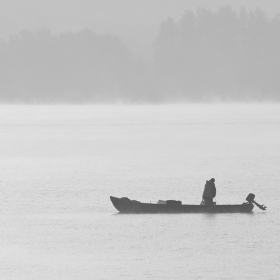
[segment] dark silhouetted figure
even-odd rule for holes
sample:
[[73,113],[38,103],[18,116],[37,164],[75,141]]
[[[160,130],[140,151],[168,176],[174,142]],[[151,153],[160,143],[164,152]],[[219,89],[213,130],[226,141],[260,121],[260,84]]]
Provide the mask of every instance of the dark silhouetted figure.
[[203,198],[203,200],[201,204],[208,205],[213,205],[213,199],[216,195],[215,179],[213,178],[208,181],[206,181],[206,182],[202,198]]

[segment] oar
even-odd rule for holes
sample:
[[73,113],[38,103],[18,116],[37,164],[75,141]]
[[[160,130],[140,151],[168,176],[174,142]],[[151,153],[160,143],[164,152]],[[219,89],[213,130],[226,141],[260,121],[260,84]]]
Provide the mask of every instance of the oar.
[[255,195],[251,193],[247,196],[246,200],[250,203],[253,203],[259,207],[260,209],[265,210],[266,210],[267,207],[263,205],[258,204],[255,200],[254,202],[255,196]]

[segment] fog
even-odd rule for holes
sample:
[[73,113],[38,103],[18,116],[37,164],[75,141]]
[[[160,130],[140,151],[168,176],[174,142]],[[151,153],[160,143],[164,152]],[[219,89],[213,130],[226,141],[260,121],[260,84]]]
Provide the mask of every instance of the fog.
[[270,0],[266,1],[260,0],[187,0],[95,0],[19,0],[0,0],[0,37],[7,39],[11,34],[19,33],[22,29],[26,29],[34,31],[41,28],[46,28],[57,34],[70,31],[76,32],[86,28],[88,28],[98,33],[112,33],[118,35],[132,50],[148,59],[152,59],[152,42],[157,33],[160,23],[169,16],[177,20],[180,18],[185,10],[195,10],[200,7],[210,8],[216,10],[222,5],[230,5],[237,10],[242,6],[248,9],[253,9],[259,7],[265,10],[270,17],[280,11],[280,2],[276,0]]
[[278,101],[280,97],[280,83],[278,79],[280,72],[280,19],[278,15],[280,8],[278,1],[218,1],[148,0],[138,1],[124,0],[66,1],[5,0],[0,2],[0,36],[2,40],[0,46],[0,101],[6,102],[42,103],[51,102],[155,102]]

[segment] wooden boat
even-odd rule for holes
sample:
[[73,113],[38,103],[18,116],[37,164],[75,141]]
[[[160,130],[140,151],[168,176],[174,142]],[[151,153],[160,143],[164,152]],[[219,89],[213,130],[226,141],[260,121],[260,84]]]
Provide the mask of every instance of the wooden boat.
[[254,201],[255,195],[249,194],[246,199],[248,201],[242,204],[230,205],[194,205],[182,204],[179,202],[169,201],[173,203],[144,203],[126,198],[119,198],[110,196],[111,201],[117,210],[122,213],[251,213],[254,207],[254,204],[258,206],[261,210],[266,210],[266,207],[264,205],[260,205]]

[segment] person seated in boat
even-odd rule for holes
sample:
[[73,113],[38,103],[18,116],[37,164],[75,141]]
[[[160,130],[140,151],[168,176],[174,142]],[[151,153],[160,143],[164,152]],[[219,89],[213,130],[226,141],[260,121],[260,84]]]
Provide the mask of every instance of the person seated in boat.
[[213,178],[208,181],[207,180],[205,186],[204,191],[202,197],[203,199],[201,204],[204,205],[213,205],[213,199],[216,195],[215,179]]

